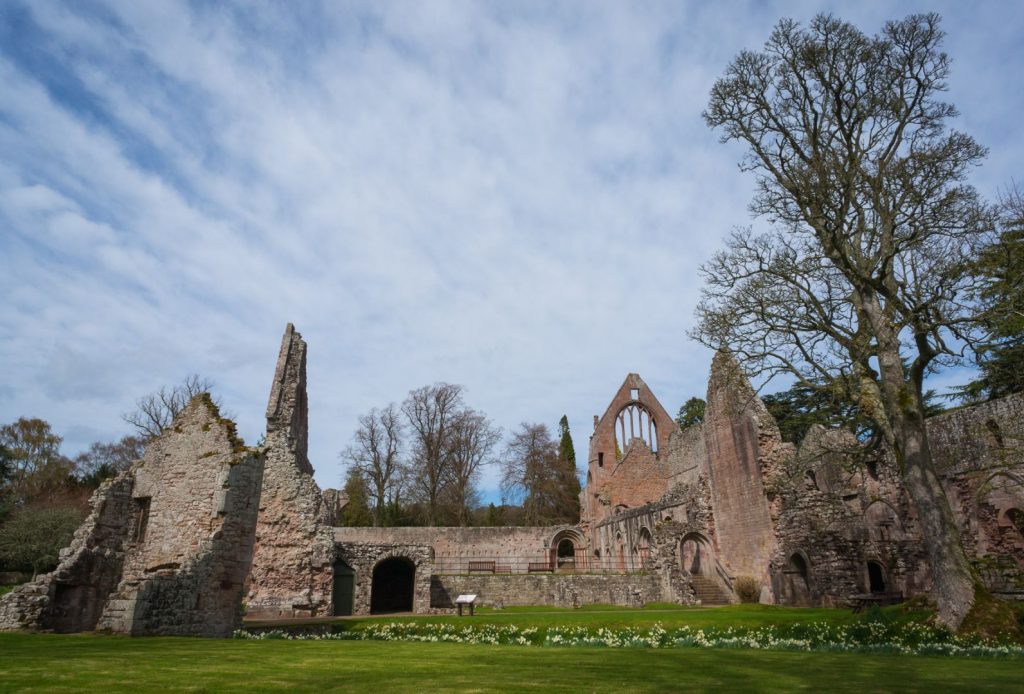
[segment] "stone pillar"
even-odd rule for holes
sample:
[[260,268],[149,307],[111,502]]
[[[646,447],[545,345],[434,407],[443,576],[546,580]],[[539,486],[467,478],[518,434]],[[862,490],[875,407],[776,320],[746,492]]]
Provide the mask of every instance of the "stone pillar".
[[292,324],[287,324],[282,342],[267,410],[267,431],[264,451],[266,458],[254,560],[248,584],[247,615],[265,618],[331,615],[332,599],[334,542],[329,508],[312,476],[313,470],[307,456],[308,427],[306,381],[306,344]]

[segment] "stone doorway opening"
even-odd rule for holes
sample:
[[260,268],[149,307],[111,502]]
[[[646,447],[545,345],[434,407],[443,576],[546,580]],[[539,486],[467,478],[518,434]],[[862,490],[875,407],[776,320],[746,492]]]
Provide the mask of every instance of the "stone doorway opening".
[[680,546],[680,556],[682,568],[692,575],[713,576],[714,561],[710,541],[700,533],[692,532],[683,537]]
[[332,599],[334,608],[333,612],[335,616],[347,616],[353,614],[355,574],[353,568],[343,561],[338,559],[333,566],[333,590]]
[[880,563],[876,561],[868,561],[867,564],[869,584],[869,592],[873,594],[886,593],[886,586],[884,569]]
[[414,603],[414,590],[415,566],[412,561],[404,557],[395,557],[384,560],[377,564],[373,571],[371,593],[371,613],[376,614],[398,612],[412,612]]
[[786,591],[789,604],[797,606],[811,606],[811,598],[808,562],[800,551],[790,556],[783,570]]

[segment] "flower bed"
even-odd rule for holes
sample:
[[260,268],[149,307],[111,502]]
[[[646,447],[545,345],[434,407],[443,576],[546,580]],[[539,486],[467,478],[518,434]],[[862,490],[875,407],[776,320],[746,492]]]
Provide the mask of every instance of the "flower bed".
[[750,628],[693,628],[685,626],[669,629],[656,625],[649,629],[627,628],[620,629],[576,627],[527,627],[488,624],[464,626],[408,622],[374,623],[358,629],[322,633],[278,630],[254,631],[238,630],[234,637],[243,639],[332,640],[375,640],[559,647],[588,646],[619,648],[746,648],[767,650],[969,656],[975,657],[1016,658],[1024,657],[1024,645],[972,637],[957,636],[942,628],[915,622],[890,623],[868,621],[850,625],[816,623]]

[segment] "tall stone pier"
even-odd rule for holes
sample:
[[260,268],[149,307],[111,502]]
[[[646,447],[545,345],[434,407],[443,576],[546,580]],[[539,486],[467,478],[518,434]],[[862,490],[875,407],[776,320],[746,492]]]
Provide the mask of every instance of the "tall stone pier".
[[266,457],[254,560],[248,586],[247,616],[263,618],[304,617],[331,614],[334,548],[332,525],[328,507],[319,488],[312,477],[313,469],[307,457],[308,434],[306,376],[306,344],[292,324],[288,324],[283,337],[267,409],[267,427],[264,451]]

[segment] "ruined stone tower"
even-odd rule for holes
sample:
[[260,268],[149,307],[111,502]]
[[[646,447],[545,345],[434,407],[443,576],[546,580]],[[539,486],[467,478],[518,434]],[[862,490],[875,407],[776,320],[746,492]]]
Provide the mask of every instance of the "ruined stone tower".
[[292,324],[288,324],[283,337],[267,409],[267,429],[264,450],[266,459],[257,532],[256,549],[248,587],[247,615],[258,617],[298,617],[330,614],[333,575],[332,566],[334,547],[329,510],[312,476],[313,470],[307,456],[308,432],[306,378],[306,344]]

